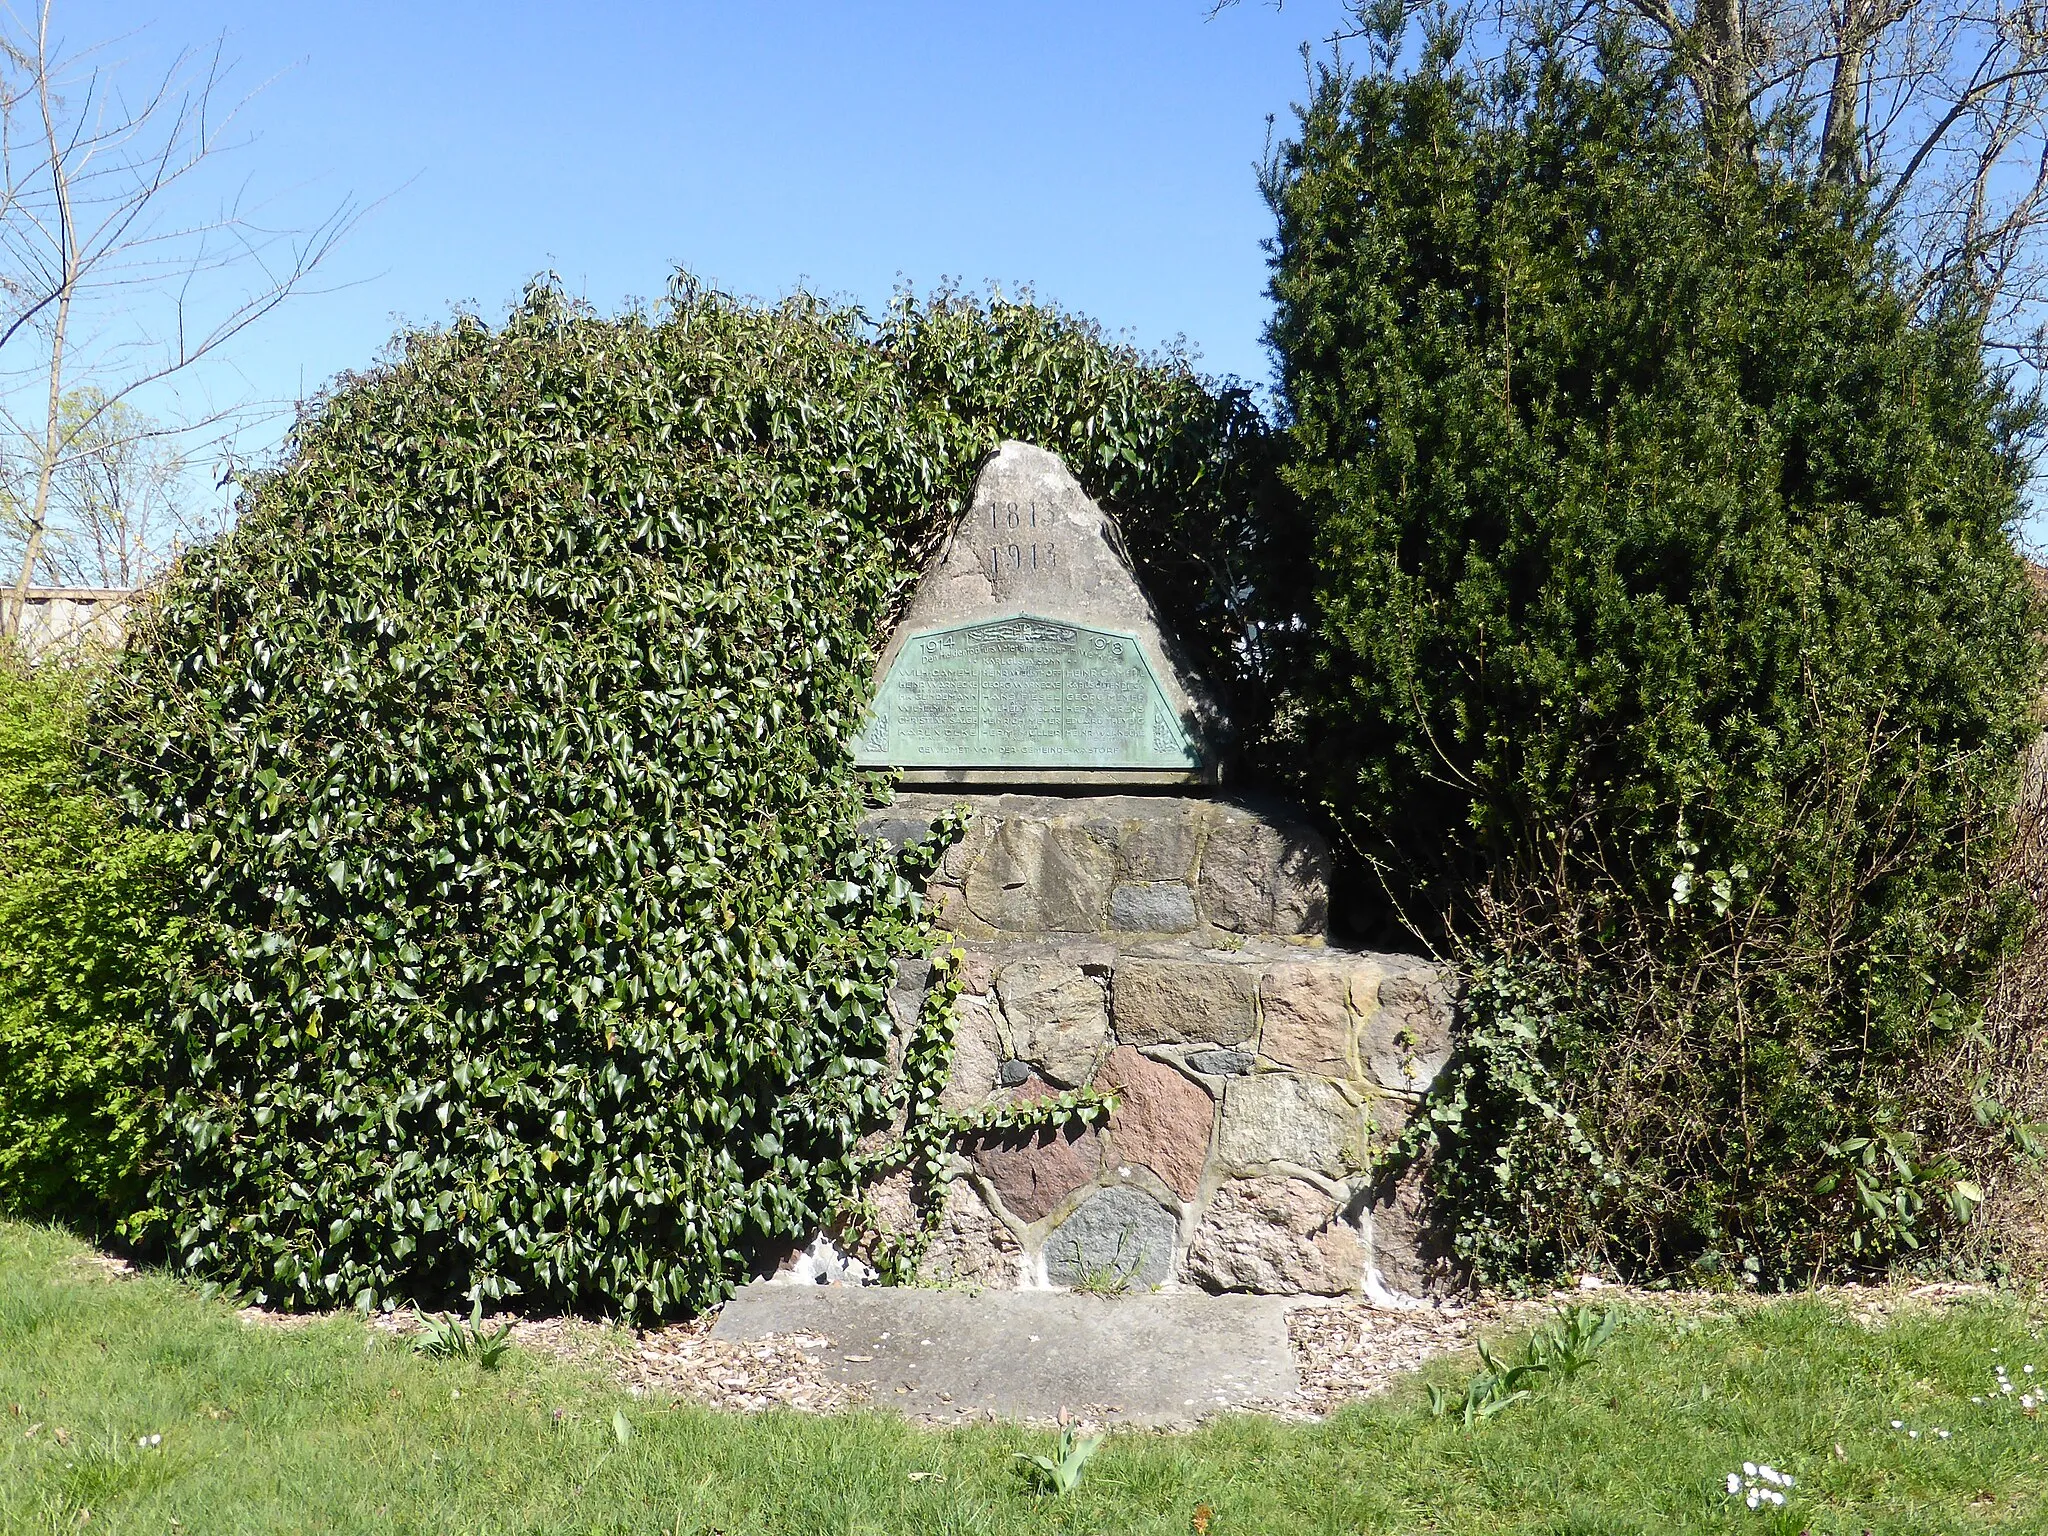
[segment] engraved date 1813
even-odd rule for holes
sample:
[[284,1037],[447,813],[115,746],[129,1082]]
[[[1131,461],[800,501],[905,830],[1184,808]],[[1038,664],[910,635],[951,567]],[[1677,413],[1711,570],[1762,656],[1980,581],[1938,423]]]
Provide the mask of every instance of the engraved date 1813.
[[991,503],[988,514],[987,544],[979,551],[983,567],[992,580],[1004,575],[1056,569],[1056,544],[1051,535],[1053,525],[1052,508],[1044,508],[1044,525],[1041,529],[1041,506],[1035,501],[1025,502]]

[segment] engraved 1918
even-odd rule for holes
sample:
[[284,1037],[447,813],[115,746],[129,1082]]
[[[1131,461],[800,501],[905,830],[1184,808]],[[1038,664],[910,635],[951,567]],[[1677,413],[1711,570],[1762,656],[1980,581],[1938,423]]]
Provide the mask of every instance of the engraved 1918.
[[1056,567],[1056,547],[1052,538],[1053,516],[1050,505],[1043,509],[1044,525],[1041,529],[1041,505],[1034,500],[1023,503],[1014,502],[992,503],[989,508],[983,563],[991,579],[1028,572],[1049,571]]

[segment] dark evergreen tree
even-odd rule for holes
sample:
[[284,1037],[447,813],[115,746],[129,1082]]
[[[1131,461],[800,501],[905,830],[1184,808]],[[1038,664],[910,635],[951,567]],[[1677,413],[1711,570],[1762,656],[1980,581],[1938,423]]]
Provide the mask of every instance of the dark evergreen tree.
[[1439,1088],[1431,1181],[1468,1261],[1500,1271],[1605,1257],[1641,1266],[1717,1261],[1783,1276],[1897,1251],[1968,1214],[1989,1143],[1968,1127],[1967,1045],[2012,914],[1987,881],[2003,841],[2039,677],[2033,602],[2007,531],[2019,516],[2037,420],[1986,362],[1975,314],[1922,323],[1898,292],[1882,235],[1856,204],[1711,155],[1680,91],[1617,36],[1596,55],[1539,56],[1468,72],[1438,36],[1413,72],[1324,73],[1269,174],[1279,352],[1297,489],[1313,529],[1315,666],[1283,717],[1302,787],[1327,810],[1355,874],[1413,928],[1464,944],[1477,963],[1470,1050]]

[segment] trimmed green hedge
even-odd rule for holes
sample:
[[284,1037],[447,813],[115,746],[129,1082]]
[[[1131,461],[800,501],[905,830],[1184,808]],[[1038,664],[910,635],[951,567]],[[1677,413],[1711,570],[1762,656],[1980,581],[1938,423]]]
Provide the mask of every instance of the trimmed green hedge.
[[846,750],[865,703],[873,653],[927,546],[958,508],[980,458],[1004,435],[1050,445],[1123,514],[1133,548],[1184,601],[1196,647],[1234,656],[1226,542],[1262,468],[1263,428],[1241,395],[1213,393],[1183,365],[1108,346],[1088,326],[1031,305],[903,302],[881,323],[806,298],[760,308],[678,282],[662,314],[597,318],[541,287],[496,330],[471,319],[404,337],[388,365],[344,382],[305,418],[282,467],[252,484],[236,531],[185,558],[137,626],[121,677],[94,719],[102,775],[142,822],[190,835],[203,907],[192,964],[162,1022],[171,1117],[157,1197],[174,1262],[286,1306],[479,1296],[653,1316],[714,1301],[775,1243],[806,1236],[852,1191],[859,1143],[897,1120],[921,1088],[890,1076],[885,996],[894,956],[930,942],[908,880],[855,838],[866,784]]
[[32,669],[18,656],[0,654],[0,978],[0,1211],[66,1220],[106,1237],[137,1219],[146,1196],[148,1161],[162,1111],[157,1052],[150,1025],[181,956],[183,923],[178,914],[188,846],[183,835],[120,827],[118,808],[81,780],[84,701],[97,670],[89,665]]

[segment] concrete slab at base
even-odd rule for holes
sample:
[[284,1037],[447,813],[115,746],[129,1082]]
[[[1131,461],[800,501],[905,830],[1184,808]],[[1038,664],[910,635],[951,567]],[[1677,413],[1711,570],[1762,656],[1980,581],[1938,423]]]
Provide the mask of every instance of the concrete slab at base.
[[832,1340],[814,1352],[828,1372],[849,1383],[869,1383],[874,1406],[932,1418],[1054,1420],[1062,1410],[1089,1420],[1147,1425],[1185,1424],[1253,1400],[1291,1395],[1299,1386],[1287,1330],[1288,1299],[1264,1296],[1146,1295],[1105,1298],[1058,1292],[987,1291],[978,1293],[887,1287],[806,1286],[757,1282],[740,1290],[718,1316],[713,1338],[755,1341],[768,1335],[808,1334]]

